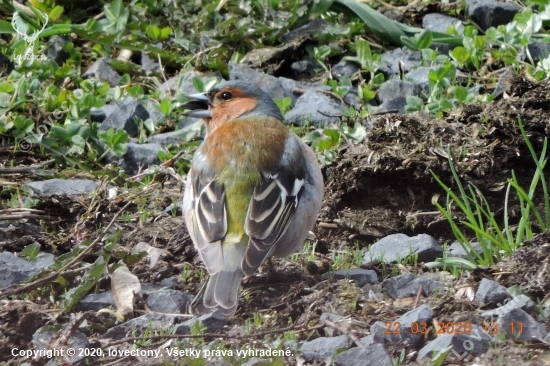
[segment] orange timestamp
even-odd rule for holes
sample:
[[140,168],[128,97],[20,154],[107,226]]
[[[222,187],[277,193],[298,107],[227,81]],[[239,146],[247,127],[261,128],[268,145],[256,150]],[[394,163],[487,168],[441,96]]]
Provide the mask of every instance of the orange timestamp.
[[[449,334],[454,334],[458,335],[462,334],[471,335],[474,331],[474,325],[470,322],[437,322],[437,331],[438,335]],[[427,322],[412,322],[409,327],[410,332],[413,334],[426,334],[429,330],[429,326]],[[399,322],[385,322],[385,334],[401,334],[402,326]],[[483,332],[487,334],[495,335],[499,333],[499,328],[499,324],[495,322],[484,322],[482,328]],[[512,334],[519,333],[520,335],[523,331],[523,326],[522,322],[510,322],[508,325]]]

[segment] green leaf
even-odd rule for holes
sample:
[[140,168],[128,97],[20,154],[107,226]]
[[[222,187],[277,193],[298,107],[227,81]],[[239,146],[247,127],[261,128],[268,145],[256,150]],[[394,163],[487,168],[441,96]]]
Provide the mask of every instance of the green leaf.
[[149,38],[155,42],[159,40],[161,36],[161,30],[158,26],[154,25],[148,25],[146,28],[146,32]]
[[12,26],[11,23],[3,20],[0,20],[0,34],[10,34],[15,33],[15,31]]
[[433,38],[433,34],[430,30],[425,30],[419,34],[418,38],[417,45],[419,49],[429,48],[432,42]]
[[369,30],[383,40],[396,45],[402,45],[401,37],[406,35],[396,24],[394,21],[386,17],[377,11],[367,5],[356,0],[335,0],[334,4],[340,4],[348,8],[360,18],[365,23]]
[[59,6],[56,6],[51,10],[49,14],[49,18],[52,20],[56,20],[63,14],[64,10],[64,8],[63,7],[58,5]]
[[25,258],[27,261],[31,261],[39,254],[41,246],[36,242],[26,246],[21,252],[21,256]]

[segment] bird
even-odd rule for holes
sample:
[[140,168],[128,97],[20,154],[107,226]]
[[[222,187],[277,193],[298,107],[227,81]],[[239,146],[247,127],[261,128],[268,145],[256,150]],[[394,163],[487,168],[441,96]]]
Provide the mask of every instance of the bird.
[[252,276],[264,261],[274,256],[285,257],[301,249],[309,232],[314,226],[321,208],[324,186],[322,173],[313,150],[284,124],[282,114],[272,98],[258,87],[245,81],[230,80],[219,83],[208,92],[188,95],[190,102],[182,104],[188,117],[203,118],[206,129],[205,138],[194,153],[185,186],[182,209],[189,234],[210,277],[203,284],[188,309],[191,314],[198,316],[218,311],[227,319],[236,313],[242,278]]

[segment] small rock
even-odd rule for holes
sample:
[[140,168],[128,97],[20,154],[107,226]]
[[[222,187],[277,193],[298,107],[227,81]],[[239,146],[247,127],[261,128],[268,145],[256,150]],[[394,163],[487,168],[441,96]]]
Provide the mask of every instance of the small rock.
[[411,96],[424,97],[425,99],[425,95],[423,92],[423,87],[408,81],[395,78],[388,81],[381,85],[378,91],[377,96],[382,103],[387,102],[394,99],[398,97],[404,97]]
[[108,64],[107,59],[103,57],[99,59],[93,64],[89,67],[87,71],[81,76],[84,78],[88,78],[93,77],[103,82],[106,82],[113,87],[118,85],[120,81],[121,76],[117,73],[115,69]]
[[337,102],[328,96],[311,90],[309,90],[297,99],[295,107],[286,113],[285,118],[287,121],[296,125],[301,126],[310,124],[317,127],[320,126],[326,126],[330,124],[337,124],[342,116],[346,115],[345,109]]
[[[472,354],[478,356],[488,351],[490,338],[486,333],[483,328],[477,325],[473,325],[472,330],[470,334],[462,333],[463,334],[451,333],[440,335],[420,349],[418,353],[418,360],[427,357],[431,358],[431,356],[448,347],[452,347],[451,352],[455,354],[460,359],[469,354]],[[469,332],[471,331],[466,329],[464,330]]]
[[[153,73],[159,73],[161,70],[160,64],[156,60],[151,58],[146,51],[142,50],[141,53],[141,65],[147,76]],[[159,44],[154,46],[159,47]]]
[[357,63],[349,61],[342,59],[338,64],[334,65],[331,69],[332,75],[335,79],[339,80],[345,77],[349,77],[350,78],[354,75],[360,70],[361,70],[361,66]]
[[48,46],[45,52],[46,57],[51,60],[52,60],[61,66],[68,59],[69,55],[64,49],[65,45],[71,41],[71,38],[67,36],[57,36],[53,35],[47,42]]
[[124,130],[132,137],[136,137],[138,134],[138,126],[136,123],[136,118],[146,121],[149,117],[149,113],[137,98],[128,96],[118,103],[114,111],[112,111],[102,123],[99,128],[103,130],[107,130],[112,127],[116,130]]
[[147,330],[153,330],[162,331],[166,330],[176,323],[177,317],[173,315],[154,313],[147,313],[147,314],[127,321],[111,328],[105,333],[104,338],[112,338],[117,339],[122,338],[128,334],[136,331],[140,334]]
[[543,324],[537,322],[537,321],[524,311],[516,308],[507,313],[499,315],[497,322],[499,333],[504,331],[509,339],[518,339],[522,341],[529,342],[545,338],[548,334],[548,332]]
[[[446,252],[448,256],[461,258],[468,259],[472,259],[477,258],[474,253],[467,252],[461,243],[457,241],[455,241],[448,247]],[[483,249],[481,243],[477,242],[469,243],[474,251],[483,256]]]
[[481,314],[482,317],[489,317],[498,316],[502,314],[505,314],[514,309],[521,309],[527,313],[531,313],[535,306],[534,302],[528,297],[523,294],[516,296],[512,299],[506,298],[504,301],[504,305],[496,309],[486,311]]
[[[404,314],[389,325],[382,321],[378,321],[373,324],[370,329],[371,333],[374,334],[375,339],[384,339],[385,344],[398,345],[402,346],[409,345],[417,349],[425,335],[421,334],[430,327],[431,321],[434,316],[434,312],[425,305],[421,305],[421,306]],[[386,334],[387,330],[391,334]]]
[[150,294],[147,299],[147,304],[152,311],[171,314],[186,314],[188,304],[192,301],[193,297],[181,291],[168,289],[162,289],[158,291]]
[[26,184],[29,188],[31,188],[35,196],[43,196],[41,197],[56,195],[66,195],[66,196],[82,194],[88,194],[94,192],[100,184],[95,181],[83,179],[72,179],[68,180],[60,179],[49,179],[49,180],[34,182],[30,182]]
[[[67,358],[67,363],[74,365],[84,365],[85,356],[80,352],[77,351],[86,349],[90,347],[90,343],[86,335],[77,330],[72,332],[69,338],[66,342],[64,346],[62,346],[65,351],[70,348],[76,351],[71,357],[65,352],[63,353]],[[44,350],[51,349],[51,345],[49,344],[53,337],[57,332],[57,330],[51,330],[52,326],[46,326],[37,330],[34,334],[32,340],[35,349],[40,350]],[[57,351],[61,351],[59,347]],[[45,360],[46,358],[41,358]]]
[[161,112],[159,104],[152,100],[148,100],[145,106],[145,108],[149,114],[149,118],[153,121],[154,125],[157,125],[166,118],[166,117],[163,112]]
[[297,79],[304,76],[309,76],[315,74],[315,70],[316,68],[314,64],[310,61],[304,60],[306,61],[299,61],[292,63],[290,67],[292,71],[293,76]]
[[117,105],[107,104],[102,107],[98,108],[93,106],[90,110],[90,117],[92,121],[92,122],[96,122],[101,123],[115,110],[117,109]]
[[[539,62],[541,60],[547,58],[550,54],[550,43],[548,42],[536,42],[528,44],[528,49],[532,59],[535,64]],[[526,56],[525,61],[529,61],[529,60]]]
[[374,262],[392,263],[406,258],[412,255],[417,255],[418,262],[425,262],[432,261],[439,257],[443,254],[442,246],[434,239],[430,236],[426,234],[421,234],[413,237],[409,237],[404,234],[392,234],[382,239],[370,247],[365,254],[363,258],[363,265],[368,265]]
[[500,303],[504,304],[506,300],[511,298],[505,287],[496,282],[485,278],[481,280],[475,296],[475,301],[480,304]]
[[444,283],[428,278],[415,276],[411,273],[407,273],[402,275],[384,280],[381,284],[393,299],[400,299],[405,297],[416,296],[421,286],[423,291],[428,295],[436,290],[445,287]]
[[519,12],[521,9],[517,4],[508,2],[502,2],[495,0],[466,0],[466,13],[469,19],[470,17],[484,32],[491,27],[497,27],[500,25],[504,25],[512,21],[515,14]]
[[422,21],[422,25],[424,29],[430,30],[435,32],[439,32],[446,33],[448,29],[454,27],[455,23],[460,23],[458,30],[459,35],[463,35],[464,27],[460,19],[437,13],[429,13],[424,16]]
[[161,151],[166,151],[162,146],[156,143],[149,143],[141,144],[130,142],[127,145],[128,151],[122,158],[119,163],[119,166],[125,170],[130,175],[135,175],[141,170],[145,169],[151,165],[158,165],[160,161],[157,154]]
[[374,270],[370,270],[358,268],[354,268],[356,269],[341,270],[334,272],[329,272],[324,274],[323,277],[331,277],[337,280],[340,279],[350,279],[356,282],[357,286],[361,287],[367,284],[377,284],[378,282],[377,274]]
[[[378,366],[393,366],[394,364],[392,359],[382,344],[376,343],[361,348],[359,347],[352,348],[339,354],[334,360],[334,366],[363,366],[368,364],[372,364]],[[368,360],[372,362],[372,363],[366,361]]]
[[400,96],[398,97],[383,103],[375,110],[379,113],[380,113],[392,111],[396,111],[399,113],[404,114],[405,112],[405,108],[407,104],[407,101],[405,96]]
[[44,269],[50,266],[54,263],[54,255],[52,254],[40,252],[31,262],[19,257],[14,254],[5,250],[4,252],[0,253],[0,288],[5,288],[26,281],[34,275],[40,273],[42,269]]
[[78,311],[97,311],[101,309],[108,308],[116,308],[116,304],[112,295],[112,291],[109,290],[104,292],[96,294],[89,294],[80,300],[74,308]]
[[[402,47],[382,53],[380,56],[383,63],[381,70],[388,75],[398,75],[402,72],[405,73],[419,66],[422,56],[420,51],[411,51],[405,47]],[[400,70],[399,66],[401,60],[402,61],[401,70]]]
[[205,328],[206,326],[206,332],[211,333],[215,332],[221,329],[226,325],[228,320],[220,312],[216,311],[215,312],[208,314],[203,315],[197,318],[193,318],[181,324],[178,324],[174,330],[173,334],[181,334],[179,335],[191,334],[191,329],[194,324],[199,320]]
[[319,337],[311,341],[303,342],[300,347],[300,351],[305,361],[309,363],[315,363],[313,362],[323,363],[336,352],[346,349],[351,345],[348,336],[344,335],[336,337]]

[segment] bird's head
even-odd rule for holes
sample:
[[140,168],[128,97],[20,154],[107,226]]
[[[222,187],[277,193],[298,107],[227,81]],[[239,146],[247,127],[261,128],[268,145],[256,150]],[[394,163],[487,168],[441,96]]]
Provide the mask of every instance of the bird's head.
[[227,122],[242,117],[273,117],[283,121],[283,118],[279,109],[270,96],[259,88],[247,82],[234,80],[223,82],[219,84],[206,93],[187,95],[192,101],[183,105],[183,107],[190,110],[187,115],[191,117],[204,119],[207,126],[207,132],[212,132],[214,129]]

